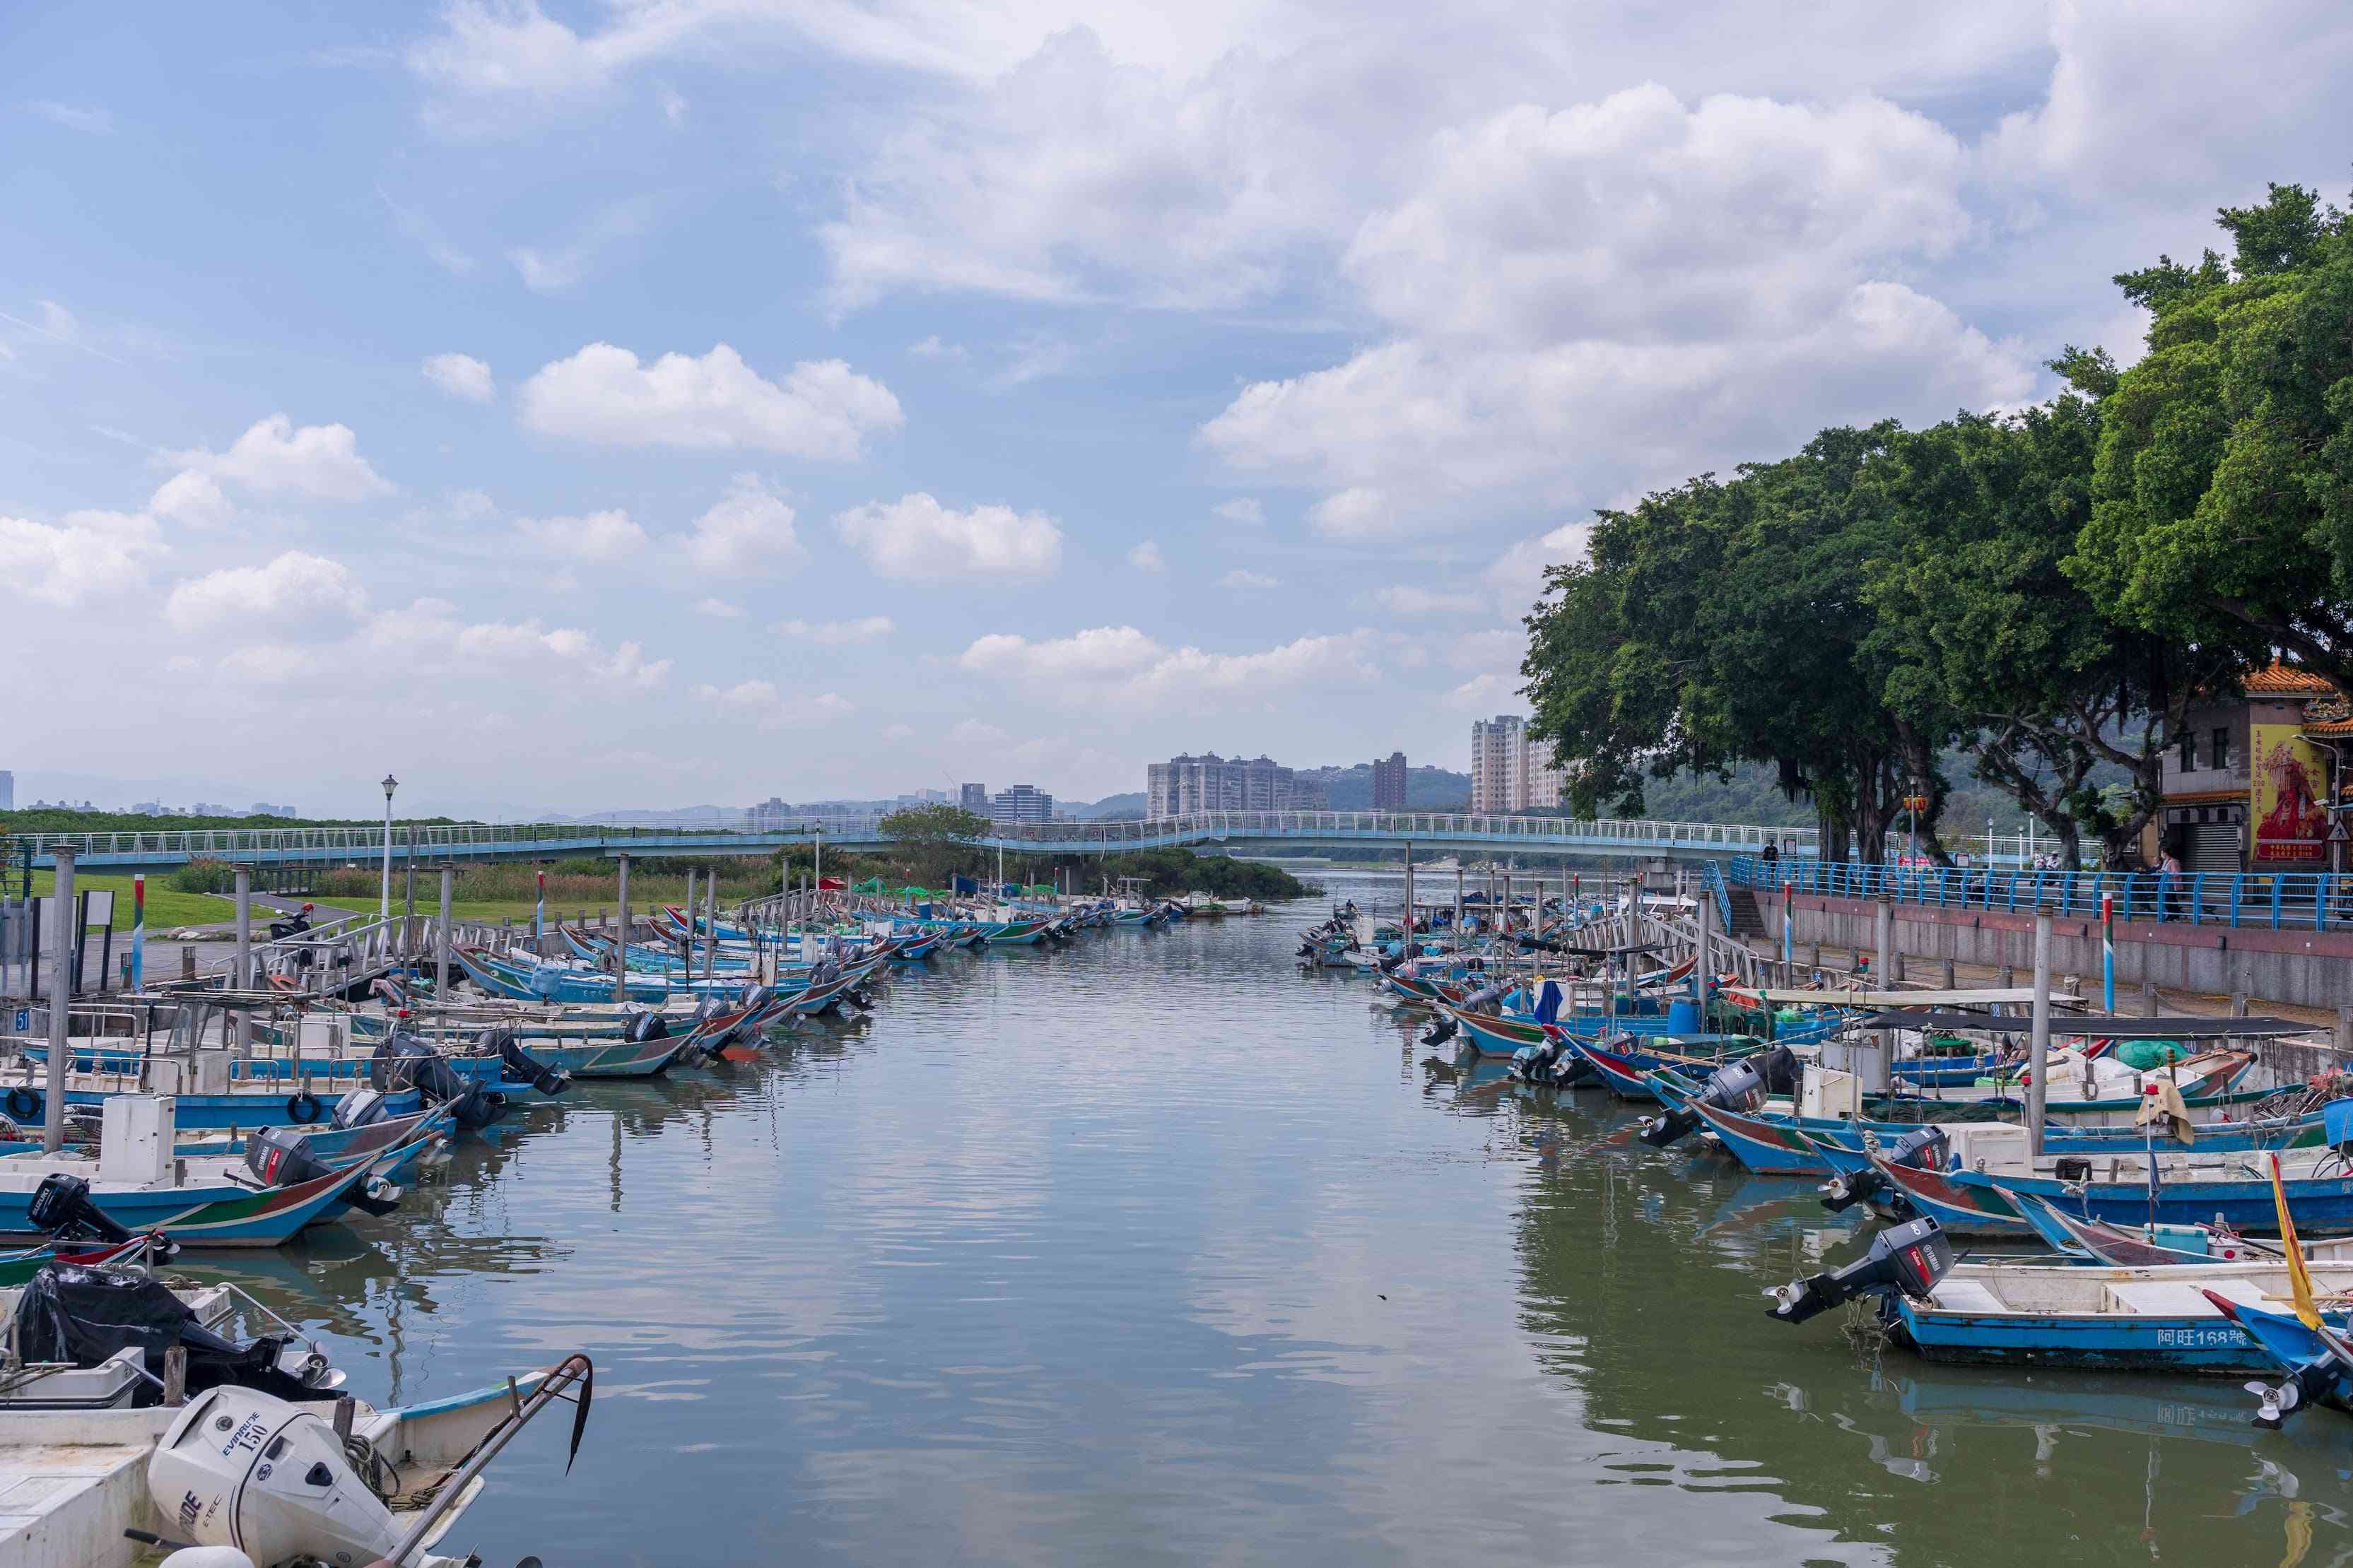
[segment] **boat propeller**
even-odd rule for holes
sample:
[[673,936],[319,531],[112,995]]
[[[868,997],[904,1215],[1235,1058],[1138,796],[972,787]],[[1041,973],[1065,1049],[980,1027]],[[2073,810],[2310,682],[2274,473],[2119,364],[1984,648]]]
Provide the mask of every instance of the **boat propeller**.
[[2336,1373],[2326,1362],[2315,1362],[2298,1370],[2275,1385],[2254,1380],[2242,1385],[2258,1398],[2259,1407],[2254,1418],[2255,1426],[2274,1430],[2281,1429],[2288,1416],[2325,1396],[2335,1380]]

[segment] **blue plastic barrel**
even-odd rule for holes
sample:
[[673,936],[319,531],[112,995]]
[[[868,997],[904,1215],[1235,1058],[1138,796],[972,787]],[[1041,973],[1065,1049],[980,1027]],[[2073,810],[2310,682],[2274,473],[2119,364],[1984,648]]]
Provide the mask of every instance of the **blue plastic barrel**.
[[2353,1098],[2343,1098],[2329,1102],[2323,1107],[2325,1137],[2328,1145],[2337,1148],[2353,1142]]
[[1674,1035],[1696,1035],[1704,1032],[1698,1004],[1691,1001],[1675,1001],[1671,1003],[1668,1011],[1668,1033]]

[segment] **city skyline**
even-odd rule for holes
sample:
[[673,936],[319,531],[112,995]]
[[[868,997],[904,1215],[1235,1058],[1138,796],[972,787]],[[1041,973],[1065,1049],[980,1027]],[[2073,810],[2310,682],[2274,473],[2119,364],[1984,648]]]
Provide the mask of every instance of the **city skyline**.
[[[2058,388],[2043,362],[2071,343],[2136,360],[2145,321],[2105,280],[2211,241],[2211,213],[2278,179],[2338,190],[2334,11],[2274,6],[2260,27],[2028,3],[1974,17],[1721,11],[1359,12],[1268,0],[1248,22],[1150,7],[902,7],[836,29],[821,6],[459,0],[415,11],[20,8],[8,17],[13,247],[0,276],[0,401],[14,446],[0,479],[0,571],[15,590],[0,647],[22,680],[10,738],[21,799],[123,780],[123,798],[300,799],[309,811],[359,816],[388,769],[420,812],[587,808],[622,779],[644,799],[874,796],[981,775],[1100,798],[1207,733],[1253,756],[1458,755],[1462,724],[1515,701],[1527,615],[1547,566],[1578,560],[1594,509],[1793,447],[1830,423],[2023,406]],[[92,691],[204,715],[159,763],[134,728],[90,722]],[[2267,84],[2222,131],[2164,107],[2262,60]],[[283,737],[325,718],[344,736],[284,785]],[[2284,71],[2257,51],[2285,29],[2323,42]]]

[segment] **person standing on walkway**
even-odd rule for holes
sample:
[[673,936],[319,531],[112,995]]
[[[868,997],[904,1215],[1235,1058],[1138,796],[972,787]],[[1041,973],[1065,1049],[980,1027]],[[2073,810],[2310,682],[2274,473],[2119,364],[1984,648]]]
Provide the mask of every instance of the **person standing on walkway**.
[[2179,887],[2184,869],[2169,843],[2164,850],[2159,865],[2159,918],[2161,921],[2175,919],[2179,910]]

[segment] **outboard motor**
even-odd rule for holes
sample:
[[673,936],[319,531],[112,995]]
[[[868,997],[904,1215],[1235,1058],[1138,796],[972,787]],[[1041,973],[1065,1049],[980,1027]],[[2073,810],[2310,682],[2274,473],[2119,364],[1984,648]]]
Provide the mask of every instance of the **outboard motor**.
[[1543,1044],[1521,1048],[1513,1055],[1511,1069],[1514,1076],[1528,1083],[1562,1087],[1582,1077],[1590,1065],[1563,1041],[1548,1037]]
[[413,1084],[438,1103],[450,1103],[459,1124],[475,1129],[491,1124],[503,1118],[508,1104],[504,1094],[483,1089],[459,1074],[444,1058],[410,1035],[396,1034],[378,1047],[377,1057],[387,1058],[392,1075],[404,1082]]
[[1437,1020],[1421,1037],[1420,1044],[1426,1047],[1442,1045],[1455,1037],[1459,1029],[1458,1022],[1451,1016],[1445,1016]]
[[131,1241],[133,1234],[104,1214],[89,1195],[89,1183],[82,1178],[58,1172],[46,1176],[34,1194],[27,1207],[30,1226],[58,1240],[92,1240],[109,1243]]
[[670,1032],[665,1016],[656,1011],[648,1010],[638,1014],[631,1022],[627,1032],[627,1038],[633,1043],[642,1043],[670,1037]]
[[[244,1161],[254,1176],[266,1186],[293,1186],[334,1174],[333,1169],[308,1152],[306,1133],[285,1128],[263,1128],[248,1133]],[[398,1208],[399,1189],[372,1177],[345,1195],[351,1205],[380,1218]]]
[[375,1124],[391,1119],[385,1095],[371,1088],[360,1088],[348,1091],[336,1101],[330,1125],[336,1130],[348,1130]]
[[1472,992],[1459,1005],[1465,1011],[1483,1012],[1505,995],[1510,988],[1506,983],[1495,982]]
[[480,1043],[486,1049],[494,1049],[501,1060],[507,1077],[514,1080],[529,1082],[541,1093],[551,1097],[562,1094],[571,1086],[572,1081],[568,1074],[551,1068],[530,1056],[522,1049],[513,1032],[510,1030],[495,1029],[485,1033]]
[[[1820,1186],[1823,1207],[1836,1214],[1866,1201],[1899,1215],[1909,1215],[1912,1207],[1900,1193],[1892,1192],[1884,1173],[1874,1164],[1856,1173],[1841,1173]],[[1891,1163],[1930,1172],[1943,1169],[1950,1161],[1950,1143],[1943,1126],[1929,1124],[1915,1128],[1882,1151],[1882,1157]]]
[[[1746,1113],[1757,1108],[1767,1097],[1778,1068],[1785,1079],[1796,1070],[1796,1058],[1787,1046],[1776,1046],[1768,1052],[1721,1068],[1694,1100],[1714,1109]],[[1645,1118],[1640,1138],[1652,1147],[1665,1147],[1699,1127],[1702,1118],[1691,1102],[1675,1106],[1659,1117]]]
[[232,1549],[259,1564],[320,1562],[359,1563],[385,1560],[400,1547],[405,1529],[353,1465],[351,1450],[316,1407],[248,1388],[216,1387],[191,1400],[165,1431],[146,1466],[146,1488],[167,1517],[166,1531],[200,1548]]
[[1954,1263],[1951,1244],[1934,1217],[1923,1216],[1883,1230],[1875,1236],[1864,1258],[1838,1270],[1827,1270],[1764,1293],[1774,1302],[1767,1314],[1781,1321],[1798,1323],[1852,1299],[1866,1295],[1885,1296],[1899,1292],[1915,1300],[1926,1300]]

